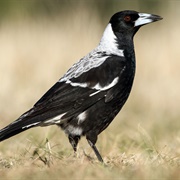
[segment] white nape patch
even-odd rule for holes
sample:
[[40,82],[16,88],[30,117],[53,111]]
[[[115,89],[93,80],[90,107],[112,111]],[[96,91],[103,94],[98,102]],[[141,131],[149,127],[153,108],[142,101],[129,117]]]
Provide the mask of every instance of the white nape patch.
[[52,118],[47,120],[42,123],[44,125],[56,124],[60,124],[61,122],[62,115],[63,116],[67,113],[62,113],[64,114],[61,114]]
[[139,17],[135,22],[135,26],[134,24],[135,27],[138,26],[146,24],[151,23],[153,20],[148,17],[151,17],[151,14],[143,13],[139,13],[139,15],[138,13]]
[[94,86],[93,89],[96,89],[102,91],[106,90],[112,87],[118,83],[119,77],[116,77],[111,83],[104,87],[100,86],[100,84],[99,83]]
[[86,118],[86,111],[84,111],[84,112],[78,115],[77,117],[78,121],[78,125],[82,123]]
[[105,51],[108,53],[106,54],[111,54],[119,56],[124,57],[124,55],[123,50],[119,49],[118,47],[117,38],[114,33],[112,29],[112,27],[110,23],[109,23],[106,28],[104,32],[99,45],[98,48],[102,50],[100,51]]
[[33,123],[29,125],[22,127],[22,129],[28,128],[32,126],[34,126],[40,123],[41,122],[35,122],[37,123]]
[[67,134],[71,134],[77,136],[75,135],[81,136],[82,134],[82,128],[78,127],[75,127],[71,125],[69,125],[65,130],[66,135]]
[[87,83],[82,83],[72,82],[69,80],[66,81],[67,84],[71,84],[73,86],[77,86],[85,88],[88,87]]

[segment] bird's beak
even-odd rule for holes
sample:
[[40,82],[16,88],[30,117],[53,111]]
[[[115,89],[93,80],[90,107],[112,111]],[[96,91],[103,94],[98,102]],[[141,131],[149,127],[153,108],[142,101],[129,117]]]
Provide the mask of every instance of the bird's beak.
[[163,18],[157,15],[150,14],[144,13],[139,13],[139,15],[138,13],[139,17],[135,22],[134,27],[140,26],[150,23],[160,20],[164,19]]

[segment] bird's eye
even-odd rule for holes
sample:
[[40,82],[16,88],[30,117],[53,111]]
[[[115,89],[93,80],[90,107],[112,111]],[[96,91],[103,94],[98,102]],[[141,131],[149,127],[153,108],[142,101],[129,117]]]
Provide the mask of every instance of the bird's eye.
[[124,17],[124,21],[127,22],[131,21],[131,16],[128,15]]

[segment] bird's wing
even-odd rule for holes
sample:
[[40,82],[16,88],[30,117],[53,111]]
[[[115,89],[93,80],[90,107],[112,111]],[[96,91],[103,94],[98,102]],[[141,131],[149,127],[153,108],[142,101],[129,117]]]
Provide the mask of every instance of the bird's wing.
[[23,114],[15,121],[1,130],[0,131],[0,141],[6,139],[27,129],[37,126],[44,126],[54,124],[60,124],[64,121],[77,116],[95,104],[100,100],[104,99],[105,103],[108,103],[115,98],[117,94],[123,91],[119,85],[126,80],[126,75],[125,71],[126,67],[125,59],[122,57],[108,57],[100,66],[92,68],[88,71],[82,72],[79,76],[75,77],[71,76],[70,80],[68,78],[59,81],[43,95],[41,99],[28,111]]
[[104,63],[97,67],[93,68],[77,77],[73,77],[64,81],[60,81],[55,84],[50,90],[45,93],[42,97],[34,106],[30,111],[22,115],[22,117],[32,117],[30,118],[36,117],[36,121],[54,123],[60,122],[59,119],[63,120],[79,114],[84,111],[91,106],[104,97],[108,103],[110,101],[114,98],[112,89],[115,85],[121,81],[125,66],[124,57],[108,57]]

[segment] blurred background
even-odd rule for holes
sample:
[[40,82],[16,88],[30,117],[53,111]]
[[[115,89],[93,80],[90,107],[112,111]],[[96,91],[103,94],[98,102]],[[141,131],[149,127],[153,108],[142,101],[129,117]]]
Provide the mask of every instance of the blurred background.
[[[98,45],[99,41],[106,26],[111,16],[118,11],[129,9],[161,15],[164,19],[161,21],[142,27],[134,38],[137,63],[136,75],[132,92],[125,106],[107,130],[101,134],[100,146],[107,150],[102,153],[112,152],[105,137],[113,141],[117,138],[121,139],[119,144],[115,146],[122,149],[123,140],[127,139],[131,142],[137,140],[140,135],[148,132],[149,136],[156,142],[157,146],[162,148],[167,145],[171,152],[175,149],[180,152],[179,146],[180,140],[179,120],[180,116],[179,104],[180,100],[180,15],[180,1],[172,0],[137,0],[135,1],[129,0],[39,0],[1,0],[0,3],[0,103],[0,129],[17,118],[31,107],[72,65]],[[22,134],[4,143],[8,147],[12,141],[22,146],[25,138],[37,138],[37,141],[44,141],[46,136],[50,138],[55,142],[64,143],[60,141],[65,138],[58,128],[49,127],[45,128],[36,128]],[[128,142],[125,141],[126,152],[131,145],[127,146]],[[67,148],[71,149],[66,138]]]

